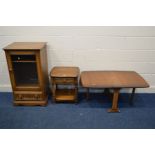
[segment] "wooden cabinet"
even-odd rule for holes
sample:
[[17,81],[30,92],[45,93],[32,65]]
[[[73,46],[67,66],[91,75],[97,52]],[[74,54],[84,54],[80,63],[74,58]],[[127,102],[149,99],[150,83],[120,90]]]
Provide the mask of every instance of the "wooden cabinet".
[[13,92],[14,102],[15,105],[43,105],[47,104],[48,92],[48,77],[47,62],[46,47],[46,43],[42,42],[16,42],[11,44],[4,48],[4,49],[6,56],[8,67]]
[[54,67],[52,70],[50,76],[51,74],[52,89],[53,99],[54,103],[56,100],[57,102],[66,101],[77,102],[78,87],[78,83],[79,69],[78,67]]

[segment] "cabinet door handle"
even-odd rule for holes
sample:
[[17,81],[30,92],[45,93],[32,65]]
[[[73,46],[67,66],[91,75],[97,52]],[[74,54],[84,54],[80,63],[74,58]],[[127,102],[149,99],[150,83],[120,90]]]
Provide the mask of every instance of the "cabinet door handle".
[[13,71],[12,68],[9,68],[9,71],[12,72]]

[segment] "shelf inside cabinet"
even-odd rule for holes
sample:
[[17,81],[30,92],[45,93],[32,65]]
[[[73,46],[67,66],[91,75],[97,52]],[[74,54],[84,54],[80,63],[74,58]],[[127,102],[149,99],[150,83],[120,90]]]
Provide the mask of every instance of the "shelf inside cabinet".
[[19,60],[15,61],[11,61],[14,63],[36,63],[36,61],[32,60]]

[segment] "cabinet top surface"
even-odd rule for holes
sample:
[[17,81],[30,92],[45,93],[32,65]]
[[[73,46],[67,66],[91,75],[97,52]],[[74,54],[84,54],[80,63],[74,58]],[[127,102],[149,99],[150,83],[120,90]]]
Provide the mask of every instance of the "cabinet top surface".
[[50,75],[52,76],[50,77],[78,77],[79,73],[80,72],[78,67],[54,67],[52,70]]
[[5,50],[39,50],[43,48],[46,44],[45,42],[15,42],[11,44],[10,44],[3,49]]

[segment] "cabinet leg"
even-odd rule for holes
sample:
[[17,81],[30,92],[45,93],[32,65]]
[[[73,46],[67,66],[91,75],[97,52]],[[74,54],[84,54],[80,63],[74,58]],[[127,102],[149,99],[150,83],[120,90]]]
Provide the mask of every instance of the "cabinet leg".
[[109,112],[120,112],[118,108],[118,101],[119,93],[120,89],[114,89],[113,99],[112,104],[112,108],[107,111]]

